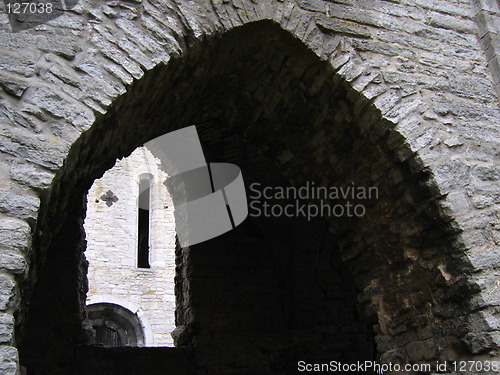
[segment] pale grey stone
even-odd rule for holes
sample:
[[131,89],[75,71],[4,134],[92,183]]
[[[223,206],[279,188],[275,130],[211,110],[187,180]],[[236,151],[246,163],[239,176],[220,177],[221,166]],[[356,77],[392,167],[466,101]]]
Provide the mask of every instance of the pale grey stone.
[[500,179],[500,167],[495,165],[490,165],[488,166],[479,166],[475,167],[472,171],[472,174],[479,179],[483,181],[495,181]]
[[21,220],[8,218],[2,218],[0,221],[0,247],[9,250],[16,249],[25,254],[30,245],[31,241],[31,229],[27,222]]
[[410,34],[403,34],[398,32],[392,31],[378,31],[377,34],[377,39],[381,41],[410,47],[417,48],[421,50],[439,53],[441,51],[441,47],[436,43],[431,43],[425,38]]
[[440,207],[444,214],[450,217],[452,217],[458,214],[466,214],[471,210],[472,206],[469,198],[466,193],[462,192],[456,192],[447,195],[444,199],[440,201]]
[[133,22],[129,20],[121,19],[116,20],[116,24],[130,36],[132,40],[136,40],[138,37],[141,42],[141,47],[147,50],[152,53],[164,53],[164,48],[156,40],[152,38],[150,34],[145,32],[141,29]]
[[0,310],[5,310],[10,307],[12,303],[15,299],[15,290],[16,284],[14,279],[11,275],[0,273]]
[[136,79],[140,78],[144,75],[144,71],[139,67],[139,65],[128,58],[125,53],[121,52],[121,51],[106,40],[100,35],[97,33],[92,36],[91,40],[100,51],[102,54],[121,66]]
[[3,139],[0,145],[0,150],[8,154],[16,156],[24,160],[37,164],[52,170],[56,169],[61,166],[65,155],[65,150],[61,148],[61,145],[53,143],[42,137],[26,137],[22,132],[14,131],[16,129],[2,129],[0,133]]
[[10,172],[12,179],[22,184],[38,189],[44,190],[50,187],[54,174],[41,168],[31,164],[20,163],[16,163],[12,165]]
[[469,184],[471,178],[470,171],[470,167],[466,164],[459,160],[454,160],[438,165],[434,170],[434,176],[436,180],[442,188],[444,192],[448,192],[455,189],[459,188],[463,188]]
[[309,10],[319,12],[326,12],[326,10],[325,1],[321,0],[297,0],[297,2],[302,9]]
[[317,25],[321,28],[327,32],[337,33],[362,37],[367,38],[371,37],[370,31],[367,27],[354,25],[355,24],[347,22],[339,19],[323,17],[317,20]]
[[29,106],[23,111],[19,111],[19,109],[10,105],[6,102],[5,102],[1,104],[0,103],[0,107],[4,115],[12,121],[12,123],[38,133],[42,130],[43,126],[42,122],[39,119],[38,115],[43,116],[40,109],[35,109]]
[[411,113],[415,113],[418,112],[418,109],[422,103],[422,99],[417,95],[413,95],[404,98],[393,108],[386,113],[386,118],[396,123]]
[[87,130],[95,120],[93,112],[87,107],[68,98],[64,98],[58,93],[47,87],[42,86],[33,91],[26,99],[30,103],[36,107],[41,108],[48,112],[56,118],[65,119],[69,121],[78,128],[82,130]]
[[429,9],[443,13],[469,18],[473,16],[472,12],[470,7],[463,7],[455,5],[450,2],[446,1],[434,0],[415,0],[415,3],[425,8]]
[[483,185],[479,186],[467,187],[467,192],[473,204],[476,208],[480,209],[491,206],[497,203],[500,203],[500,190],[497,185]]
[[14,274],[24,274],[27,270],[27,263],[25,259],[22,255],[17,252],[17,250],[11,249],[8,250],[0,249],[0,268],[8,271]]
[[481,270],[488,269],[492,267],[500,267],[500,248],[494,247],[492,248],[483,249],[476,251],[468,252],[467,257],[470,262],[475,270]]
[[80,31],[84,29],[85,24],[83,20],[78,17],[74,17],[70,15],[70,13],[65,12],[60,16],[50,21],[51,26],[56,26],[73,30],[77,30]]
[[395,90],[391,90],[379,96],[374,102],[374,105],[380,110],[382,114],[385,114],[395,106],[397,102],[398,102],[402,99],[401,98],[400,94]]
[[62,36],[60,34],[58,38],[54,38],[42,37],[36,38],[36,45],[38,49],[44,52],[52,53],[70,60],[74,58],[79,51],[81,50],[82,46],[80,40],[76,37],[70,34]]
[[0,373],[3,375],[18,375],[18,352],[16,348],[7,346],[0,346]]
[[36,220],[39,206],[40,202],[39,198],[35,197],[28,196],[22,195],[18,195],[10,192],[0,191],[0,212],[7,214],[9,216],[16,217],[21,219],[25,219]]
[[20,98],[25,91],[28,87],[28,81],[11,74],[3,72],[0,72],[0,86],[8,93],[16,97]]
[[471,33],[471,34],[477,32],[477,25],[474,21],[455,17],[435,12],[430,12],[428,16],[429,18],[429,23],[433,26],[440,27],[448,29],[452,29],[460,32]]
[[493,87],[491,81],[483,78],[475,77],[469,77],[459,76],[452,80],[450,84],[450,91],[460,96],[473,99],[478,99],[485,102],[491,102],[497,100],[495,96]]
[[[376,52],[374,53],[390,56],[395,56],[400,55],[401,49],[394,45],[368,40],[362,40],[356,39],[352,41],[353,46],[359,51],[365,51]],[[371,66],[379,67],[383,66],[387,64],[386,60],[379,59],[375,59],[376,63]]]
[[333,69],[339,69],[344,65],[350,60],[350,56],[347,54],[342,54],[342,55],[335,57],[330,60],[331,65],[335,68]]
[[36,71],[35,64],[36,58],[33,53],[24,51],[20,49],[21,52],[15,53],[15,51],[4,50],[0,57],[0,71],[4,72],[15,73],[19,74],[23,76],[28,77],[34,76]]
[[460,137],[458,136],[454,136],[443,140],[443,143],[447,146],[451,148],[463,145],[464,144]]
[[3,344],[10,344],[13,338],[14,330],[14,318],[11,314],[5,313],[0,313],[0,343]]
[[143,67],[147,70],[149,70],[153,68],[155,64],[139,49],[137,45],[125,38],[121,38],[118,42],[118,44],[124,51],[128,53],[128,55]]
[[499,348],[500,343],[500,331],[486,332],[479,330],[480,326],[476,325],[472,322],[470,331],[474,332],[467,335],[464,340],[474,354],[485,351],[489,349]]
[[364,4],[366,8],[378,11],[383,13],[392,15],[400,17],[407,17],[411,19],[423,21],[425,18],[425,10],[419,7],[407,6],[400,4],[394,4],[387,2],[382,3],[377,0],[365,0]]
[[361,75],[364,71],[365,67],[363,65],[351,60],[340,69],[339,68],[338,74],[339,74],[344,77],[345,80],[349,82],[353,81],[355,79]]

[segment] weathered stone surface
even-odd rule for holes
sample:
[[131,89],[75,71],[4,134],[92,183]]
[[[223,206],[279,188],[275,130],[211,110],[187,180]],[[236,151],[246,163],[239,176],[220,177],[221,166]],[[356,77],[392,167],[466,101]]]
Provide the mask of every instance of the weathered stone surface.
[[12,249],[6,250],[0,248],[0,269],[3,269],[15,274],[24,274],[27,270],[27,262],[23,256]]
[[464,214],[470,211],[472,207],[471,202],[468,196],[463,192],[456,192],[447,195],[441,202],[440,207],[445,215],[452,217],[457,214]]
[[101,52],[103,55],[121,66],[136,79],[141,78],[144,73],[138,64],[131,60],[111,43],[106,40],[99,33],[95,33],[92,38],[92,41]]
[[28,82],[25,80],[14,75],[2,72],[0,75],[0,83],[1,87],[5,90],[5,92],[9,94],[19,98],[24,93],[28,86]]
[[417,0],[414,2],[424,8],[429,9],[443,13],[452,15],[461,16],[466,18],[470,18],[472,16],[472,12],[469,5],[462,6],[451,3],[453,2],[449,2],[434,0]]
[[63,118],[69,120],[76,128],[83,130],[87,130],[94,121],[95,118],[91,110],[79,103],[75,103],[68,98],[63,98],[62,95],[52,90],[51,88],[42,86],[33,91],[26,99],[31,104],[46,111],[56,118]]
[[497,348],[500,344],[500,332],[497,331],[493,332],[483,332],[474,330],[473,333],[469,334],[464,340],[470,348],[473,353],[478,353]]
[[44,190],[50,187],[50,185],[54,176],[51,172],[45,170],[32,164],[24,163],[13,164],[10,171],[11,178],[15,181],[21,184],[29,186],[36,189]]
[[55,54],[66,59],[70,59],[74,58],[77,52],[81,50],[81,45],[78,36],[73,35],[73,33],[60,33],[62,34],[47,32],[38,33],[34,34],[29,32],[25,33],[21,32],[21,33],[7,35],[3,40],[4,47],[9,49],[14,56],[16,55],[15,51],[23,51],[22,54],[16,54],[22,59],[26,58],[26,56],[32,56],[33,52],[29,50],[26,52],[26,46],[32,45],[36,46],[36,51],[51,53]]
[[32,77],[35,73],[35,66],[37,58],[33,51],[27,51],[22,54],[15,54],[14,51],[4,51],[0,60],[0,67],[3,72],[15,73],[25,77]]
[[306,10],[316,11],[319,12],[325,12],[326,10],[325,2],[321,0],[299,0],[296,2],[300,5],[299,6]]
[[188,328],[185,326],[177,326],[172,332],[172,336],[176,347],[177,346],[184,346],[189,344],[192,339],[192,335],[190,335]]
[[31,242],[31,231],[30,227],[26,222],[21,220],[2,217],[0,220],[1,223],[0,228],[0,246],[5,249],[9,250],[13,249],[17,249],[23,253],[25,253],[29,247]]
[[40,202],[38,198],[34,197],[19,195],[3,191],[0,191],[0,212],[4,213],[9,216],[16,217],[21,219],[25,219],[36,220],[38,210]]
[[500,34],[500,7],[497,1],[486,0],[472,0],[475,15],[475,19],[479,30],[479,35],[481,38],[481,42],[486,54],[490,70],[493,75],[497,96],[500,97],[500,45],[498,42]]
[[454,136],[443,140],[443,143],[447,146],[451,148],[463,145],[464,144],[462,140],[461,140],[459,136]]
[[494,91],[493,87],[490,81],[486,79],[476,77],[472,78],[456,77],[458,78],[453,79],[450,85],[450,91],[460,96],[468,98],[477,99],[487,102],[494,102],[497,100]]
[[461,19],[451,16],[436,12],[432,12],[428,15],[429,19],[429,23],[433,26],[440,27],[466,33],[473,33],[477,32],[477,26],[475,22],[471,20]]
[[25,133],[21,132],[17,129],[10,129],[4,128],[0,130],[2,141],[0,145],[0,150],[6,153],[27,161],[43,166],[51,170],[57,169],[57,167],[62,165],[63,160],[65,153],[64,146],[59,139],[48,139],[42,136],[37,136],[27,137]]
[[370,38],[371,34],[368,28],[361,26],[355,25],[351,23],[338,19],[332,18],[321,18],[317,20],[318,26],[326,31],[343,34],[357,36],[365,38]]
[[472,174],[479,179],[483,181],[495,181],[500,179],[500,167],[499,167],[495,165],[487,165],[485,166],[477,166],[472,170]]
[[497,185],[484,185],[480,186],[471,187],[467,188],[467,192],[474,206],[475,207],[480,209],[491,206],[495,204],[500,203],[500,192]]
[[7,346],[0,346],[0,372],[5,375],[19,375],[17,361],[18,363],[18,352],[16,348]]
[[12,314],[4,313],[0,313],[0,343],[3,344],[11,344],[12,338],[13,340],[14,328],[14,318]]
[[15,302],[16,284],[14,278],[10,275],[5,273],[5,271],[0,271],[0,311],[4,311],[9,308],[13,308]]
[[[29,225],[5,216],[26,218],[33,225],[40,213],[36,254],[43,258],[49,248],[60,256],[49,256],[57,282],[65,303],[51,304],[62,317],[51,332],[74,332],[84,314],[81,310],[66,314],[66,306],[78,306],[85,291],[85,270],[71,265],[81,264],[81,214],[71,210],[92,180],[143,141],[181,126],[219,119],[205,135],[221,141],[212,145],[213,155],[243,164],[250,158],[248,170],[258,169],[269,178],[283,175],[296,185],[312,179],[326,184],[376,183],[382,195],[368,207],[366,218],[333,220],[316,228],[330,228],[338,237],[331,239],[286,222],[291,231],[280,244],[254,234],[269,231],[269,225],[251,229],[229,250],[226,241],[206,254],[184,252],[179,257],[178,317],[182,326],[200,317],[204,325],[198,336],[203,370],[209,373],[227,373],[219,361],[229,360],[233,366],[262,362],[261,353],[290,353],[290,347],[282,347],[257,337],[231,335],[231,331],[259,333],[294,327],[292,344],[321,356],[320,337],[338,337],[323,357],[347,354],[349,344],[368,353],[361,327],[378,322],[390,337],[383,337],[377,327],[379,351],[386,360],[437,360],[446,335],[470,343],[469,355],[499,346],[494,324],[476,322],[459,328],[470,310],[498,304],[495,271],[499,237],[494,214],[498,195],[498,102],[493,90],[500,87],[498,56],[498,4],[492,0],[321,1],[315,0],[254,2],[247,0],[140,1],[83,2],[55,21],[21,33],[9,33],[6,15],[1,15],[1,118],[2,183],[0,236],[5,270],[24,274],[23,261],[8,249],[27,250],[31,238]],[[344,302],[356,295],[345,288],[350,273],[356,274],[355,286],[364,291],[360,310],[370,315],[370,323],[347,321]],[[307,247],[320,238],[331,244],[339,242],[345,262],[337,264],[331,256],[341,250]],[[227,139],[240,131],[245,139],[224,155]],[[453,289],[464,274],[472,274],[476,286]],[[47,208],[42,213],[31,188],[40,192]],[[67,216],[77,224],[57,234],[53,229],[67,223]],[[53,342],[79,342],[75,337],[59,337]],[[266,155],[257,169],[255,155]],[[240,366],[241,372],[266,372]],[[52,172],[57,172],[57,183],[51,186]],[[249,343],[257,343],[251,350],[240,350]],[[231,258],[242,245],[245,253]],[[302,251],[284,257],[296,247]],[[243,281],[254,276],[251,287]],[[240,28],[243,23],[266,19]],[[259,325],[250,318],[258,315]],[[44,277],[42,270],[32,273]]]
[[469,184],[470,178],[470,169],[468,165],[464,163],[459,160],[455,160],[448,163],[437,166],[435,174],[436,181],[441,185],[443,191],[447,192],[459,188],[464,187]]
[[495,111],[490,107],[482,105],[476,102],[472,102],[457,98],[452,100],[448,99],[443,96],[437,96],[432,98],[432,102],[433,110],[438,114],[444,116],[448,114],[452,114],[464,118],[471,120],[492,120],[495,116]]
[[500,267],[500,249],[496,248],[487,248],[485,249],[477,249],[470,251],[467,255],[472,265],[478,270],[482,270],[487,269],[491,267]]

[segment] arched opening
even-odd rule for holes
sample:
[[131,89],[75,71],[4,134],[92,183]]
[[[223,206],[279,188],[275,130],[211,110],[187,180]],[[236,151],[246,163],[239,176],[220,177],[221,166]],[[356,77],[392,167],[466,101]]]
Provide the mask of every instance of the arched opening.
[[116,161],[115,165],[93,183],[87,194],[87,206],[84,228],[86,236],[86,259],[88,263],[87,279],[89,289],[86,296],[87,304],[100,303],[114,303],[128,308],[134,312],[141,311],[143,321],[151,326],[145,333],[144,346],[174,346],[171,334],[175,327],[175,296],[174,289],[175,267],[175,223],[173,206],[164,182],[165,175],[158,166],[158,161],[143,147],[139,147],[127,157]]
[[[450,224],[442,219],[436,206],[436,192],[429,188],[427,172],[400,159],[393,151],[405,141],[367,100],[360,96],[323,61],[278,26],[268,21],[251,24],[206,41],[169,64],[153,69],[131,87],[73,147],[49,199],[43,203],[40,233],[35,244],[40,256],[28,318],[20,338],[22,362],[30,374],[50,368],[53,374],[66,372],[75,363],[71,347],[89,342],[81,323],[85,318],[86,271],[82,224],[85,213],[84,195],[91,183],[113,164],[115,159],[129,154],[140,144],[173,130],[195,124],[208,161],[234,163],[241,168],[248,192],[253,184],[266,188],[316,186],[377,187],[377,199],[363,199],[364,214],[312,217],[301,214],[251,216],[233,231],[202,244],[177,250],[176,300],[177,346],[187,346],[195,355],[196,374],[289,374],[297,370],[297,361],[320,362],[335,360],[349,362],[374,358],[377,350],[384,360],[401,361],[435,361],[444,350],[460,353],[465,309],[460,303],[469,292],[457,276],[460,265],[450,252],[454,234]],[[349,200],[341,195],[330,200],[341,203]],[[264,197],[271,203],[282,198]]]
[[138,316],[129,310],[119,305],[108,303],[96,303],[87,305],[88,311],[88,321],[95,331],[95,335],[91,343],[96,345],[100,345],[109,347],[122,346],[143,346],[145,341],[143,328]]

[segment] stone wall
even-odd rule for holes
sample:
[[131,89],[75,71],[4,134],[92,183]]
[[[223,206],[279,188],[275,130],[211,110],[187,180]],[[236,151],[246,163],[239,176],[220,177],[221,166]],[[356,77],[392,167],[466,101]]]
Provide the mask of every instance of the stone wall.
[[[84,226],[87,243],[86,257],[89,262],[88,274],[89,288],[87,296],[87,304],[108,302],[118,304],[126,308],[133,307],[132,312],[137,314],[141,320],[145,331],[145,346],[173,346],[171,334],[175,327],[174,311],[175,307],[174,285],[175,269],[175,229],[173,205],[164,183],[166,177],[152,155],[145,148],[138,148],[128,157],[117,161],[115,166],[94,182],[87,196],[87,213]],[[137,239],[138,233],[137,214],[140,176],[147,174],[154,176],[151,183],[150,238],[150,268],[138,268]],[[109,195],[116,197],[116,201],[108,199],[108,191],[113,192]]]
[[[221,132],[201,141],[212,143],[214,158],[225,162],[245,147],[235,164],[249,163],[243,174],[251,174],[258,160],[265,178],[277,174],[295,186],[309,179],[329,184],[348,184],[358,175],[357,183],[378,184],[385,195],[361,221],[342,220],[329,224],[366,314],[375,318],[377,350],[388,358],[430,362],[448,356],[475,359],[494,358],[499,345],[498,312],[498,124],[500,120],[493,57],[486,40],[480,12],[467,0],[322,1],[318,0],[254,1],[142,1],[126,2],[81,1],[78,7],[43,26],[13,34],[2,13],[0,76],[2,116],[0,171],[2,180],[0,199],[2,247],[7,256],[2,258],[2,372],[15,373],[19,346],[25,367],[61,374],[69,358],[63,349],[86,340],[82,326],[86,288],[83,242],[84,195],[93,182],[118,159],[153,137],[192,124],[210,124]],[[192,333],[201,357],[196,357],[205,372],[217,371],[219,364],[195,337],[204,335],[192,324]],[[185,313],[194,323],[210,314],[210,309],[196,313],[188,290],[183,290]],[[232,365],[252,370],[247,358],[233,359]],[[234,348],[241,336],[236,335],[222,350]],[[241,140],[227,145],[227,134]],[[195,283],[190,288],[195,294],[200,286]],[[218,154],[221,143],[229,148]],[[188,286],[189,272],[183,271]]]
[[479,30],[479,34],[489,67],[493,76],[493,81],[498,95],[500,98],[500,4],[494,0],[475,0],[472,2],[476,20]]

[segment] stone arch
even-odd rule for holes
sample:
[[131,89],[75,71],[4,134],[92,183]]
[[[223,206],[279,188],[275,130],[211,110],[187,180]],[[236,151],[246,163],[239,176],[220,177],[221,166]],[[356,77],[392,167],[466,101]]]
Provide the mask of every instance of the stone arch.
[[132,313],[132,314],[136,315],[140,323],[141,330],[143,331],[144,341],[144,345],[147,346],[152,344],[153,336],[151,326],[143,311],[139,308],[133,303],[117,297],[112,295],[96,295],[88,300],[88,304],[100,304],[107,303],[116,305],[121,306]]
[[[96,95],[94,100],[82,100],[88,107],[77,107],[79,118],[68,112],[56,113],[60,108],[45,108],[43,114],[63,118],[59,129],[64,138],[72,147],[67,159],[62,154],[45,161],[45,166],[59,172],[50,189],[50,197],[42,196],[42,206],[37,224],[42,232],[44,228],[62,226],[58,221],[64,212],[69,217],[77,218],[82,217],[84,204],[77,198],[77,203],[71,202],[63,190],[68,194],[84,190],[89,180],[96,177],[112,164],[115,157],[128,154],[136,146],[135,142],[125,142],[120,146],[106,148],[106,142],[111,142],[114,136],[125,136],[118,129],[127,126],[126,115],[134,109],[137,117],[141,111],[148,117],[148,106],[140,104],[148,95],[140,91],[152,87],[153,81],[178,87],[180,93],[183,85],[179,78],[188,76],[184,69],[205,78],[206,71],[195,63],[208,58],[204,53],[210,54],[205,47],[218,38],[202,40],[207,35],[219,35],[220,30],[227,30],[245,23],[262,19],[271,19],[290,31],[317,55],[327,61],[320,63],[317,58],[310,66],[291,65],[288,69],[308,83],[308,98],[314,97],[318,100],[326,95],[323,86],[326,82],[335,94],[347,98],[347,104],[341,105],[337,118],[331,122],[350,124],[357,121],[357,128],[335,135],[332,140],[361,137],[376,142],[383,142],[387,159],[393,161],[388,173],[382,164],[375,174],[388,175],[395,180],[422,182],[425,187],[412,193],[405,191],[399,193],[404,197],[397,209],[403,213],[419,201],[429,205],[430,209],[421,208],[418,213],[422,215],[422,228],[434,231],[423,224],[433,223],[437,229],[429,238],[452,234],[445,239],[453,246],[447,248],[447,259],[454,260],[450,264],[458,264],[456,272],[448,269],[448,265],[439,261],[434,264],[443,276],[443,299],[454,305],[454,298],[487,290],[482,288],[476,289],[470,279],[457,276],[462,272],[472,269],[470,262],[475,263],[474,254],[466,256],[472,259],[463,259],[464,250],[485,245],[482,223],[479,228],[468,228],[463,222],[471,219],[456,212],[468,204],[462,200],[464,185],[455,180],[462,178],[449,173],[450,169],[457,168],[468,177],[469,169],[459,157],[451,163],[440,164],[441,153],[433,151],[433,146],[429,140],[442,132],[438,125],[433,123],[420,114],[416,115],[412,110],[426,105],[426,97],[419,92],[406,96],[405,87],[396,88],[376,81],[381,79],[376,70],[362,64],[356,51],[364,48],[365,29],[337,30],[335,24],[317,22],[315,12],[323,12],[327,8],[323,2],[304,2],[268,5],[261,7],[255,4],[245,3],[239,8],[213,2],[213,9],[204,9],[205,5],[193,2],[174,5],[163,4],[179,22],[168,31],[155,29],[156,23],[150,19],[148,31],[121,16],[114,25],[96,26],[88,38],[93,46],[108,59],[115,61],[106,68],[113,70],[118,80],[109,81],[114,90],[111,95],[115,98],[127,91],[119,98],[114,101],[102,95]],[[245,111],[244,104],[256,109],[245,100],[233,102],[227,112],[221,113],[221,103],[215,100],[209,105],[220,110],[212,110],[211,117],[194,120],[189,113],[177,116],[178,124],[193,122],[209,124],[222,117],[225,123],[233,124],[242,119],[237,116]],[[491,327],[487,321],[489,315],[474,315],[482,332],[478,335],[469,326],[456,334],[467,338],[472,352],[481,352],[496,345],[490,333]],[[146,58],[140,53],[132,57],[132,52],[124,41],[119,49],[114,49],[106,39],[113,39],[106,27],[119,30],[123,35],[138,32],[142,33]],[[265,97],[266,91],[259,93],[258,83],[252,97],[255,102],[267,100],[268,108],[259,108],[261,119],[256,114],[254,120],[258,119],[269,125],[276,120],[272,115],[280,112],[276,108],[280,103],[280,98]],[[308,169],[288,159],[293,152],[282,145],[275,146],[272,142],[264,151],[284,165],[283,170]],[[42,88],[29,91],[24,103],[33,102],[43,108],[46,99],[54,95]],[[84,151],[99,138],[102,149],[102,162],[97,165],[85,163],[85,159],[92,160],[92,156]],[[341,242],[347,257],[359,255],[359,246],[348,237]],[[106,70],[92,64],[82,54],[80,69],[87,70],[87,74],[99,74]],[[68,89],[67,84],[61,84],[54,92],[56,96],[65,100],[70,96],[79,94]],[[464,116],[456,108],[446,107],[447,102],[443,101],[442,107],[437,109],[438,115]],[[487,301],[487,295],[482,295],[471,301],[471,309],[486,307],[494,301]],[[51,239],[46,235],[35,238],[34,249],[43,249]],[[227,93],[237,91],[235,82],[228,79],[224,84],[226,95],[219,100],[227,98]],[[59,232],[76,233],[79,223],[66,221],[64,230]],[[80,272],[72,270],[74,285],[79,285],[84,278],[84,270],[80,268]],[[298,90],[292,94],[294,104],[306,102],[304,92]],[[212,80],[196,87],[201,92],[208,87],[218,92],[213,76]],[[167,127],[140,134],[144,141],[155,135],[154,131],[163,132],[168,131]],[[136,125],[137,133],[143,130],[153,118],[145,118]],[[81,264],[80,254],[66,254],[72,264]],[[345,223],[348,227],[332,225],[339,236],[354,224]],[[104,19],[106,10],[97,8],[92,17]],[[70,322],[69,336],[78,335],[79,327]],[[406,345],[426,345],[428,339],[410,341]],[[69,57],[72,48],[62,49],[58,55]],[[82,245],[79,237],[70,238],[75,248]],[[181,58],[170,58],[165,51],[175,54],[182,50]],[[208,109],[199,103],[195,110],[205,114]],[[81,314],[79,307],[73,304],[73,314]],[[430,250],[431,258],[443,248]],[[78,129],[61,124],[66,121],[75,125]],[[35,280],[37,272],[33,266],[31,280]],[[176,95],[169,93],[173,103],[179,99]],[[27,219],[34,223],[33,213],[28,213]],[[474,212],[473,216],[487,218],[484,214]],[[234,46],[235,42],[227,39],[222,42]],[[77,287],[73,291],[83,294],[85,290]],[[490,110],[488,115],[494,117],[499,113]],[[410,249],[406,259],[411,259],[414,255]],[[413,301],[399,301],[401,307]],[[75,141],[81,130],[88,130]],[[490,149],[483,151],[483,155],[492,154]],[[471,236],[457,235],[462,230]],[[62,169],[58,166],[64,158],[65,164]],[[45,254],[41,250],[37,257],[44,258]],[[324,30],[333,31],[333,35],[324,34]],[[59,199],[56,209],[51,203]],[[132,77],[141,79],[132,84]],[[314,133],[321,140],[322,132]],[[69,239],[64,239],[65,246],[69,246]],[[437,122],[441,124],[445,119],[437,118]],[[266,131],[252,135],[267,135]],[[452,154],[444,148],[442,154]],[[354,35],[354,40],[350,39],[345,35]],[[418,238],[412,238],[419,247]],[[158,96],[166,93],[159,89]],[[182,100],[189,101],[191,97],[187,96]],[[150,97],[155,104],[158,98]],[[252,31],[259,31],[260,24]],[[452,331],[457,327],[445,327]],[[9,151],[16,154],[20,149]],[[394,349],[392,342],[387,348]],[[149,71],[145,75],[141,68]],[[265,28],[272,23],[265,22]],[[316,126],[324,124],[311,122]],[[314,75],[323,70],[324,74]],[[356,36],[361,38],[356,44]],[[89,48],[88,57],[93,52]],[[315,64],[322,65],[320,70]],[[409,232],[408,237],[416,234]],[[365,241],[371,241],[367,235]],[[96,93],[89,87],[89,92]],[[352,108],[352,112],[344,108]],[[467,323],[464,319],[459,323]],[[486,275],[491,279],[491,273]]]
[[[87,305],[89,322],[96,332],[94,344],[98,344],[106,346],[143,346],[146,341],[142,323],[137,314],[122,306],[108,302],[100,302]],[[109,332],[113,333],[110,336]]]

